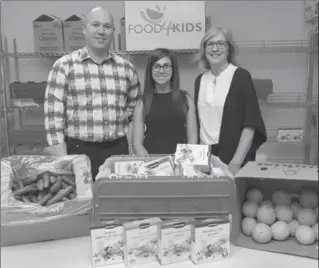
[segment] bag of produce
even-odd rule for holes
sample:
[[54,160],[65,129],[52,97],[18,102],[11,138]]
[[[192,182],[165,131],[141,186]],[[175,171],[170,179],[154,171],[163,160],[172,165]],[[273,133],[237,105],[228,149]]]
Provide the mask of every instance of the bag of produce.
[[63,157],[39,155],[18,155],[5,158],[1,160],[1,225],[19,223],[30,223],[60,217],[64,215],[74,215],[87,214],[90,210],[92,206],[92,183],[91,168],[89,158],[84,155],[68,155]]

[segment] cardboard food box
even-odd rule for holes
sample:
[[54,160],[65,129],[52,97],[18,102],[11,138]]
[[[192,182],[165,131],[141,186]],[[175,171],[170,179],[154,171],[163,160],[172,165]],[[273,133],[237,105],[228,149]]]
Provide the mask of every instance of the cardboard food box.
[[316,20],[318,20],[318,1],[311,1],[305,0],[304,3],[304,13],[305,21],[308,22],[312,22]]
[[42,53],[63,52],[63,39],[62,20],[52,15],[43,14],[33,21],[34,46],[34,52],[38,53]]
[[69,17],[65,20],[63,22],[63,30],[64,46],[64,50],[67,52],[71,52],[79,49],[83,47],[85,44],[84,36],[83,31],[83,23],[85,18],[82,14],[80,15],[73,15]]
[[[315,220],[318,222],[318,218],[315,214],[318,209],[318,166],[314,166],[298,164],[288,164],[268,163],[248,162],[236,175],[235,179],[237,191],[236,213],[234,213],[232,227],[235,243],[241,247],[300,256],[318,259],[318,241],[314,238],[315,228],[314,224]],[[260,242],[258,244],[253,237],[253,233],[249,234],[249,225],[245,225],[243,221],[247,213],[251,213],[250,222],[252,217],[258,222],[268,225],[270,230],[266,225],[256,231],[253,223],[251,230]],[[308,225],[304,222],[306,218],[300,216],[300,210],[306,208],[308,212],[309,227],[305,226],[302,231],[297,228],[300,225]],[[243,204],[248,200],[258,200],[257,211],[252,204],[250,211],[247,206],[244,210]],[[266,214],[259,209],[264,206],[268,207],[268,211],[273,211]],[[307,240],[307,244],[301,244],[297,241],[297,237]],[[312,191],[312,197],[305,203],[309,195],[304,191]],[[246,226],[242,228],[242,224]],[[313,231],[309,230],[310,227]]]

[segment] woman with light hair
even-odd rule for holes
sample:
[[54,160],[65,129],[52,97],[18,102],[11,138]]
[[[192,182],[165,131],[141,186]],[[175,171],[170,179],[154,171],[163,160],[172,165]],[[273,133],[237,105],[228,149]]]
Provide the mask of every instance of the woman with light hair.
[[211,145],[211,152],[218,157],[229,166],[230,171],[234,174],[245,164],[249,161],[254,161],[257,149],[265,142],[267,138],[265,126],[261,114],[252,78],[249,71],[235,65],[235,46],[232,40],[230,32],[218,26],[207,31],[202,40],[200,46],[200,56],[199,65],[205,72],[199,75],[195,81],[195,91],[194,98],[196,109],[199,143],[204,144]]

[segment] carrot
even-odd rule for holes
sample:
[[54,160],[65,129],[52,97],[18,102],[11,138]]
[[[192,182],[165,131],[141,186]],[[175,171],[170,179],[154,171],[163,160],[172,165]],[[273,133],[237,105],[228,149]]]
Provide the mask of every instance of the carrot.
[[42,191],[38,193],[38,197],[37,198],[39,202],[45,195],[46,194]]
[[20,189],[24,187],[23,183],[20,181],[16,181],[17,190],[18,189]]
[[29,191],[29,196],[28,196],[32,203],[37,203],[37,196],[36,196],[30,192]]
[[46,205],[51,205],[58,202],[62,200],[62,198],[67,196],[73,191],[73,187],[71,186],[66,187],[68,188],[62,189],[53,197],[48,201]]
[[47,193],[39,202],[38,200],[38,204],[42,206],[46,205],[46,204],[52,197],[53,196],[51,192]]
[[53,176],[50,176],[50,182],[52,185],[57,181],[57,177]]
[[63,202],[70,200],[66,197],[64,197],[60,200],[65,201]]
[[73,199],[76,198],[76,193],[73,192],[69,194],[69,199]]
[[62,180],[60,176],[58,176],[56,181],[52,186],[50,190],[52,194],[53,194],[57,193],[60,189],[62,185]]
[[42,179],[39,179],[37,183],[37,187],[41,192],[44,188],[44,183]]
[[35,182],[37,182],[40,177],[41,176],[35,176],[27,178],[23,180],[22,181],[23,185],[26,186]]
[[49,187],[50,179],[48,175],[48,174],[45,173],[45,175],[43,175],[43,180],[42,178],[43,182],[43,186],[44,188],[48,188]]
[[67,188],[69,186],[66,182],[62,181],[61,186],[63,189]]
[[69,185],[75,187],[76,186],[75,183],[76,182],[74,182],[70,179],[67,177],[63,175],[62,177],[61,175],[62,180]]
[[17,190],[13,192],[14,197],[15,196],[22,195],[26,194],[30,192],[37,192],[38,190],[36,188],[28,186],[24,186],[26,187]]
[[27,203],[31,203],[31,201],[28,196],[22,195],[24,196],[21,196],[23,202]]

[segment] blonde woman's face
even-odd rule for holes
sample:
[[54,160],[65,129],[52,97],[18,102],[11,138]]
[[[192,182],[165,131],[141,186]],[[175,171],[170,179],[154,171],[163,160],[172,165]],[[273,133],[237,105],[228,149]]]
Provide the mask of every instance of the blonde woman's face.
[[219,65],[227,62],[228,52],[228,44],[225,37],[222,33],[220,33],[216,35],[207,40],[205,46],[205,55],[207,60],[210,64],[211,65]]

